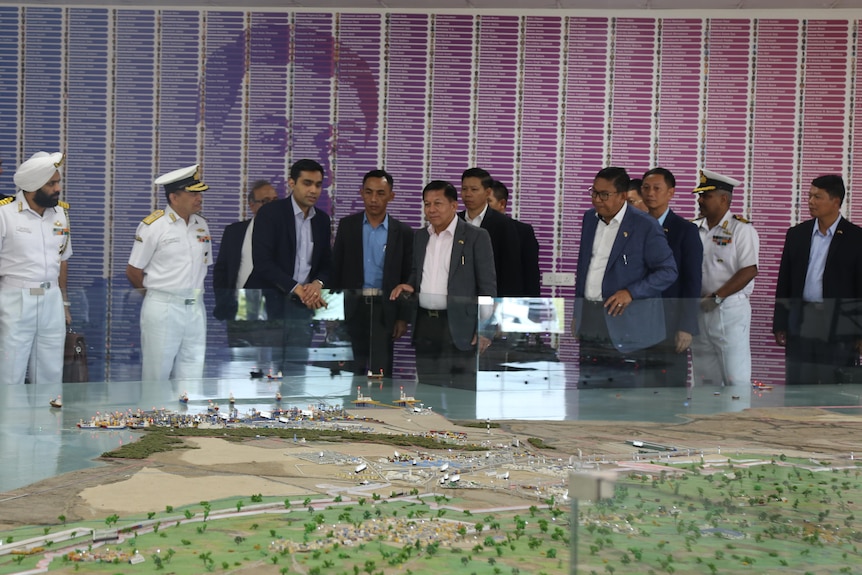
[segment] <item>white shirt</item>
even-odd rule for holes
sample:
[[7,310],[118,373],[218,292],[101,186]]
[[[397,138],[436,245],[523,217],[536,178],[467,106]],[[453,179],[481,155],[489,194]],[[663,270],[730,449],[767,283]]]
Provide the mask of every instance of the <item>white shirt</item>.
[[457,226],[457,214],[447,227],[438,235],[434,230],[433,224],[428,225],[429,239],[423,264],[423,270],[421,283],[419,291],[419,304],[421,308],[442,310],[447,309],[448,281],[455,230]]
[[132,266],[144,270],[143,286],[148,289],[169,292],[173,295],[194,295],[203,289],[207,268],[212,262],[211,238],[206,220],[198,214],[191,215],[188,224],[168,205],[163,212],[160,210],[144,219],[138,226],[134,243],[128,263]]
[[602,287],[603,279],[611,251],[627,208],[627,202],[624,202],[622,207],[607,225],[596,213],[598,221],[592,248],[592,253],[589,267],[586,278],[585,295],[586,299],[592,301],[603,301]]
[[67,209],[68,205],[64,203],[52,208],[46,208],[42,215],[30,208],[23,191],[19,191],[13,199],[0,206],[0,276],[35,282],[56,282],[59,276],[60,262],[68,259],[72,254],[70,230]]
[[481,227],[484,217],[489,207],[487,203],[484,208],[475,218],[471,219],[469,216],[469,211],[464,211],[465,221],[476,227]]
[[252,218],[245,233],[241,250],[241,257],[236,286],[237,289],[243,289],[253,269],[252,248],[252,234],[254,226],[254,219]]
[[312,205],[309,209],[306,216],[296,202],[294,196],[290,196],[294,212],[296,237],[296,257],[294,262],[293,279],[298,284],[307,284],[311,270],[312,265],[311,263],[314,245],[311,223],[312,218],[316,215],[316,210]]
[[[758,265],[759,237],[753,225],[737,219],[728,211],[717,225],[710,230],[705,217],[696,221],[703,246],[703,261],[702,296],[708,296],[716,291],[739,270],[746,267]],[[737,293],[750,296],[754,288],[753,280]]]

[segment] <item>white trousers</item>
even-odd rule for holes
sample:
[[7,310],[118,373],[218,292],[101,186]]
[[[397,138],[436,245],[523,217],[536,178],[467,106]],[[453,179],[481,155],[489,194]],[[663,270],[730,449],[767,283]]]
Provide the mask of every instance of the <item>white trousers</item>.
[[748,297],[740,295],[726,300],[711,312],[700,312],[698,317],[700,334],[694,337],[691,345],[693,373],[695,385],[705,384],[750,386],[752,369],[750,345],[751,306]]
[[54,281],[49,288],[25,288],[4,286],[0,287],[0,362],[0,384],[23,384],[29,365],[29,379],[31,383],[61,384],[64,358],[65,330],[65,316],[61,291]]
[[141,310],[142,375],[142,381],[167,381],[171,379],[189,379],[202,378],[206,348],[206,314],[201,292],[194,297],[186,297],[148,289]]

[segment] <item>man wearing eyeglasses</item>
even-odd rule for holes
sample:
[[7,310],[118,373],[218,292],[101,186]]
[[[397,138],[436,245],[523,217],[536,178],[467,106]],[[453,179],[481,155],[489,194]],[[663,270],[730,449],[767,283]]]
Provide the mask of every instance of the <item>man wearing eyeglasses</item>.
[[665,339],[665,324],[661,293],[677,279],[677,269],[672,252],[660,225],[647,213],[627,207],[627,195],[630,179],[624,168],[608,167],[598,172],[590,189],[593,207],[584,214],[576,280],[573,332],[580,341],[581,373],[579,379],[580,385],[631,385],[631,368],[639,363],[638,352]]
[[[253,183],[248,196],[248,205],[251,212],[251,218],[228,225],[225,229],[219,248],[218,256],[213,271],[213,286],[216,298],[216,304],[212,315],[218,320],[234,320],[238,310],[237,289],[243,289],[252,271],[252,235],[254,227],[254,219],[262,205],[278,199],[276,190],[268,180],[258,180]],[[261,305],[261,290],[246,290],[245,294],[246,306],[245,319],[251,321],[260,319]]]

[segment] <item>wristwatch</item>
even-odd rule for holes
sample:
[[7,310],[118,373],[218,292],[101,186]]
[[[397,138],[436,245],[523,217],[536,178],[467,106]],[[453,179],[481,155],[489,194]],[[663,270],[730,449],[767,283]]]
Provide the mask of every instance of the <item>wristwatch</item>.
[[713,298],[714,301],[716,305],[721,305],[725,298],[720,296],[715,292],[713,292],[710,297]]

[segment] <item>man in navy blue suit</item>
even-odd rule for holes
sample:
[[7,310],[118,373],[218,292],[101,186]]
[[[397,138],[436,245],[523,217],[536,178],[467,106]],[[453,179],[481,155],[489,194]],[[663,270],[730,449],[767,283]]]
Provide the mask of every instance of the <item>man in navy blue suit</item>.
[[[278,199],[276,190],[268,180],[258,180],[253,183],[248,196],[248,203],[251,214],[250,219],[232,223],[225,228],[219,248],[218,256],[213,271],[213,285],[216,301],[213,316],[220,320],[232,320],[236,318],[238,305],[237,298],[237,290],[244,288],[252,270],[252,245],[253,220],[262,205]],[[260,290],[247,290],[245,320],[256,320],[260,318]]]
[[253,270],[246,284],[247,289],[262,289],[266,302],[268,320],[284,320],[283,349],[308,350],[313,334],[313,312],[326,305],[320,291],[328,283],[331,264],[331,232],[329,215],[314,207],[322,191],[324,175],[322,166],[316,161],[305,159],[295,162],[291,167],[288,183],[291,193],[287,198],[268,203],[261,208],[256,216],[252,239]]
[[641,195],[650,215],[657,219],[667,237],[678,271],[677,280],[662,292],[665,315],[666,339],[650,348],[647,353],[648,370],[646,374],[648,385],[661,386],[685,386],[688,381],[688,355],[693,335],[698,334],[698,314],[702,277],[703,248],[696,225],[674,213],[669,204],[675,193],[675,177],[669,170],[659,167],[646,171],[643,177]]
[[[608,167],[598,172],[590,189],[594,208],[586,212],[583,219],[576,283],[573,323],[573,332],[581,344],[581,384],[626,385],[615,377],[621,368],[624,377],[631,379],[630,367],[642,365],[644,349],[666,338],[663,303],[660,296],[678,277],[673,255],[662,229],[656,220],[647,213],[627,207],[626,195],[630,179],[624,168]],[[590,366],[600,368],[595,373]]]

